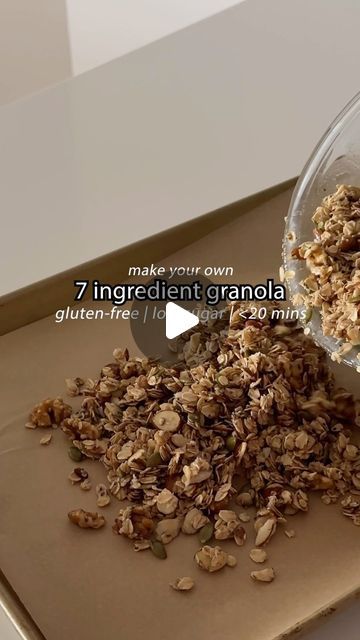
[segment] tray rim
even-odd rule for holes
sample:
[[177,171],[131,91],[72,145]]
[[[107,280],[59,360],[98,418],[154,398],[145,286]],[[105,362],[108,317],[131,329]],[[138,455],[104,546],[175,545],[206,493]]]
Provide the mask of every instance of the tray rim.
[[0,568],[0,605],[19,635],[22,640],[47,640],[36,623],[5,576]]

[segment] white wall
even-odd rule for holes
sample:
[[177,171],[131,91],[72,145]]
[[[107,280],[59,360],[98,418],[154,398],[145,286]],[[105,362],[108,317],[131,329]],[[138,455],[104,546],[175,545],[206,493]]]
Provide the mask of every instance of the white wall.
[[[0,234],[0,275],[0,295],[97,257],[296,175],[301,169],[316,142],[343,104],[359,89],[360,25],[360,1],[354,0],[250,0],[113,61],[36,96],[1,108],[0,121],[0,160],[0,209],[5,217],[6,234]],[[335,47],[332,38],[319,38],[319,33],[333,34],[346,15],[346,34],[341,37],[341,46]],[[43,243],[44,233],[56,241]]]
[[74,75],[86,71],[180,29],[241,2],[245,0],[66,0],[68,16],[68,23],[73,70]]
[[0,105],[9,102],[39,90],[48,85],[64,80],[71,75],[71,69],[65,4],[65,0],[0,0]]
[[0,0],[0,105],[14,101],[70,77],[91,69],[225,9],[245,0],[30,0]]

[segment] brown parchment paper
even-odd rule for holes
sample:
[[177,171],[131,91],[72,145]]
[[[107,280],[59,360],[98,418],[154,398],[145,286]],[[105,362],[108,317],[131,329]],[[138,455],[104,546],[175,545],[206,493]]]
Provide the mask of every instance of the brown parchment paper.
[[[340,515],[337,507],[327,507],[313,498],[310,513],[292,518],[290,526],[296,529],[297,537],[289,540],[279,531],[269,546],[270,560],[278,575],[271,585],[255,584],[248,577],[253,565],[247,555],[252,545],[251,536],[243,549],[226,542],[238,559],[238,566],[212,575],[202,572],[194,563],[193,556],[198,546],[196,536],[180,536],[168,548],[168,559],[160,562],[148,552],[135,553],[128,541],[112,534],[111,524],[119,505],[116,501],[106,510],[108,525],[101,531],[83,531],[69,524],[66,513],[73,508],[95,509],[94,492],[85,493],[70,484],[66,477],[73,466],[67,455],[68,441],[60,431],[55,431],[52,443],[47,448],[39,445],[43,430],[31,431],[24,428],[28,412],[34,403],[48,396],[64,394],[64,378],[74,376],[96,376],[101,366],[110,360],[114,346],[134,347],[127,322],[106,320],[72,321],[58,324],[50,317],[2,336],[0,343],[0,567],[39,627],[48,640],[80,639],[85,640],[184,640],[188,638],[234,640],[269,640],[280,636],[333,605],[360,587],[360,531]],[[170,265],[232,265],[237,269],[233,282],[261,282],[278,273],[283,225],[289,199],[286,192],[175,254],[164,263]],[[181,575],[192,575],[196,581],[195,590],[188,594],[174,592],[169,587],[170,582]],[[337,367],[339,382],[355,390],[358,377],[347,368]],[[106,477],[99,463],[85,462],[94,484]]]

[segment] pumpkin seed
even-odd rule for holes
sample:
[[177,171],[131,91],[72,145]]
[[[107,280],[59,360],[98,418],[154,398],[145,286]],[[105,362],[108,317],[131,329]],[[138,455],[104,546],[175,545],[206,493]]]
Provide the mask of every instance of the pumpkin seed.
[[152,552],[157,558],[162,559],[166,559],[167,557],[167,552],[165,547],[162,542],[161,542],[157,540],[151,540],[150,543],[151,550]]
[[71,460],[72,460],[75,462],[79,462],[83,459],[83,455],[81,451],[76,447],[72,445],[72,446],[69,447],[68,454]]
[[147,467],[154,467],[158,466],[163,463],[163,460],[162,459],[159,451],[157,451],[152,454],[151,454],[147,460]]
[[236,443],[236,438],[233,436],[228,436],[226,439],[226,447],[228,451],[232,451],[235,449]]
[[209,522],[200,529],[199,534],[199,540],[201,544],[207,544],[211,539],[213,535],[214,529],[214,525],[210,522]]

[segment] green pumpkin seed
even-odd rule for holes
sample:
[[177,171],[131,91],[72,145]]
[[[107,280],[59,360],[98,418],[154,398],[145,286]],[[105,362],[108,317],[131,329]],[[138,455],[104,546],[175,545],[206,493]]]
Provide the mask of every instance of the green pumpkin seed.
[[199,534],[199,540],[201,544],[205,544],[209,542],[213,536],[214,528],[213,523],[209,522],[200,529]]
[[355,303],[356,303],[360,302],[360,295],[356,296],[352,296],[354,297],[350,298],[350,302]]
[[155,467],[163,463],[163,461],[159,452],[157,451],[150,455],[148,459],[147,460],[147,467]]
[[305,318],[304,320],[306,324],[307,323],[311,320],[313,311],[311,307],[308,307],[306,311]]
[[163,543],[157,540],[151,540],[150,543],[150,547],[152,552],[157,558],[162,559],[166,559],[167,557],[167,552]]
[[232,451],[235,449],[236,443],[236,438],[233,436],[228,436],[226,439],[226,447],[228,451]]
[[72,446],[69,447],[68,454],[71,460],[72,460],[75,462],[79,462],[83,459],[83,455],[80,450],[76,447],[72,445]]

